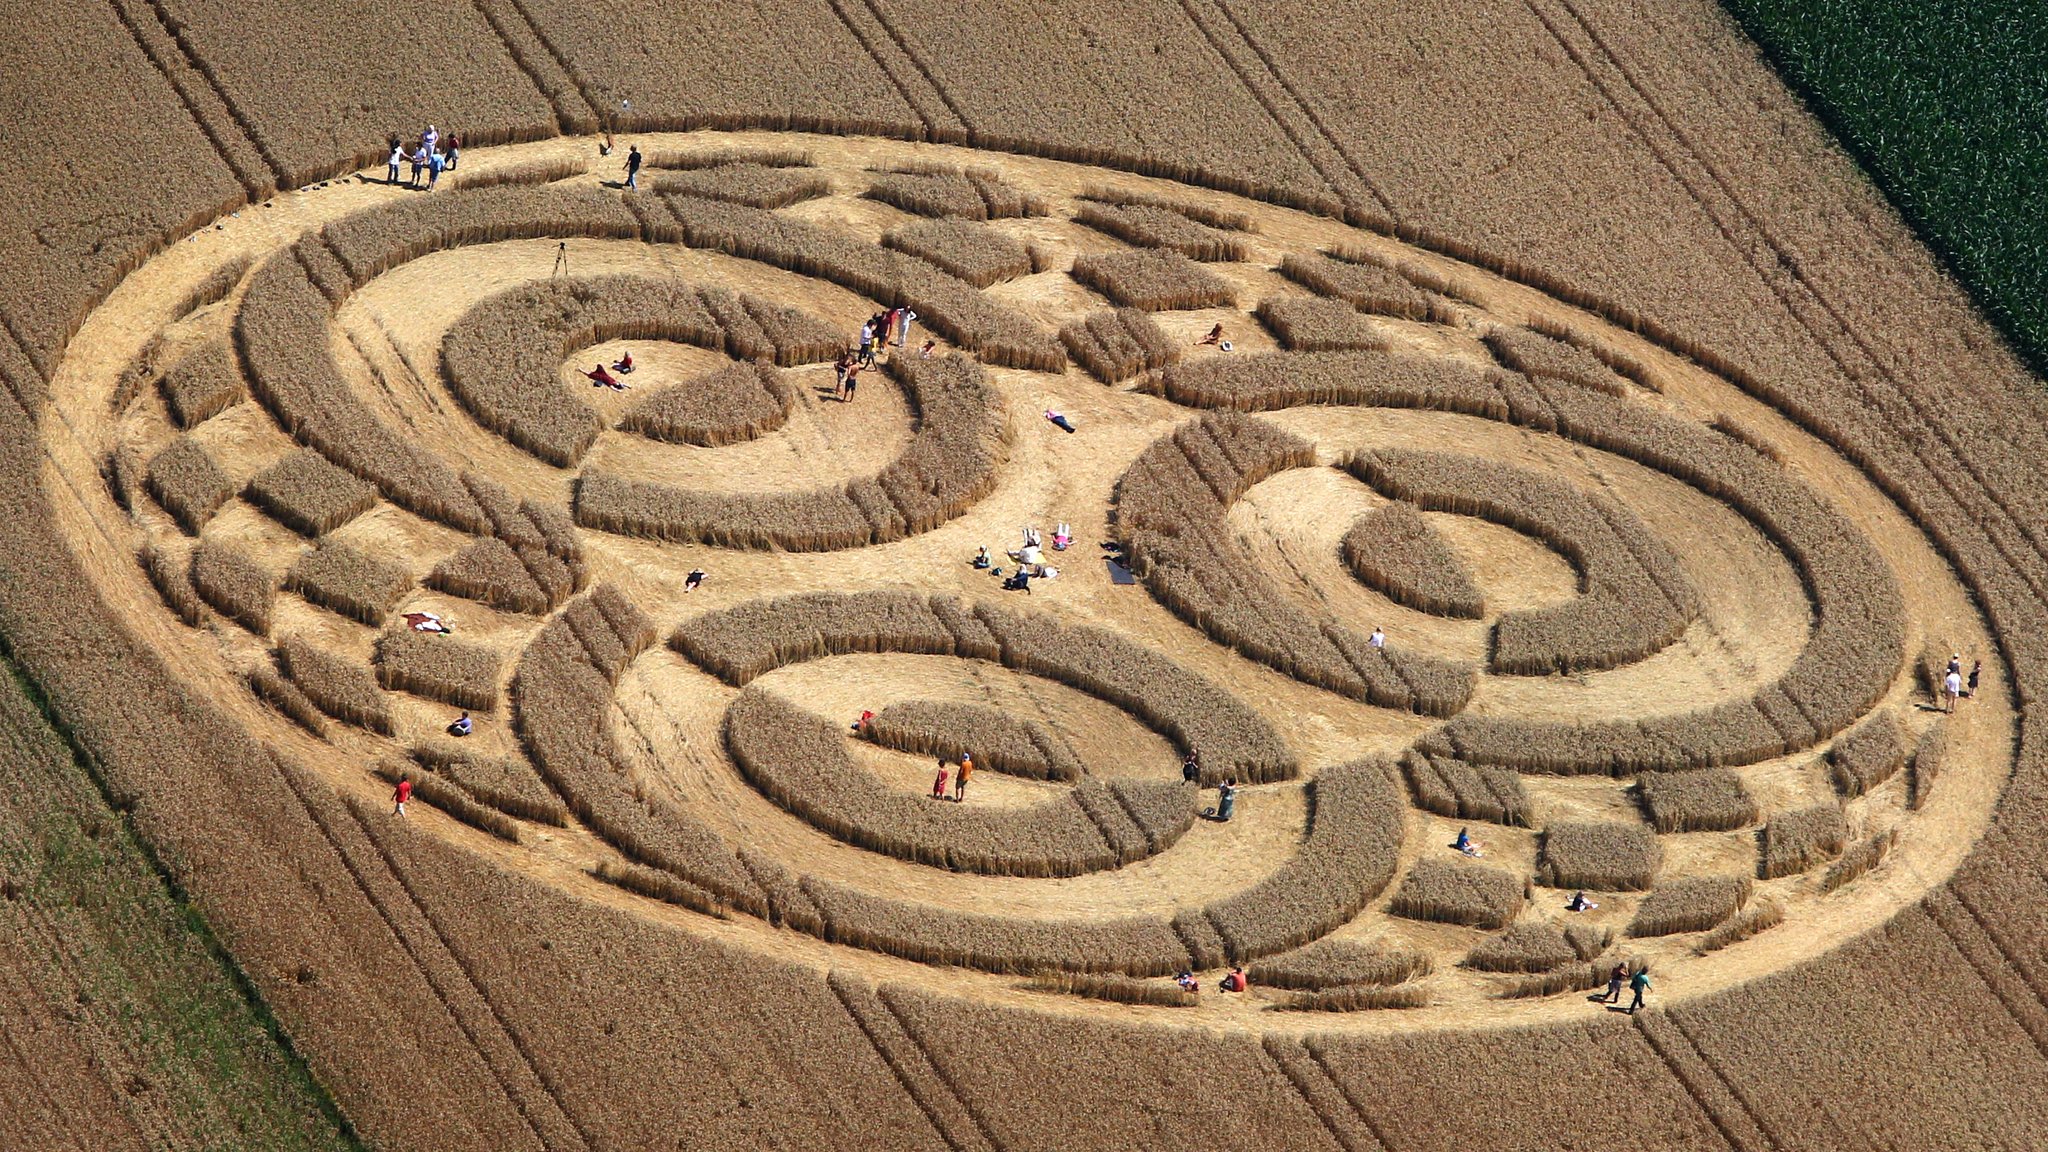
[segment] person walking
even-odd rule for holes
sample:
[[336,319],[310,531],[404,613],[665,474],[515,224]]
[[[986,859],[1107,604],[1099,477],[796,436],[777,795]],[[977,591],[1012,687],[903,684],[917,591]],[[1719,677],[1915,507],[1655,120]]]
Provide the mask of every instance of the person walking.
[[1972,667],[1967,678],[1966,687],[1962,695],[1966,698],[1974,698],[1978,690],[1983,663],[1981,660],[1973,660]]
[[642,156],[635,145],[630,148],[626,162],[627,174],[625,184],[626,189],[637,190],[637,176],[643,161]]
[[1945,676],[1943,682],[1944,711],[1953,713],[1963,690],[1963,681],[1959,670],[1952,666]]
[[394,815],[401,817],[405,816],[406,805],[410,799],[413,791],[413,785],[409,777],[409,773],[403,773],[394,788]]
[[1368,645],[1375,649],[1384,649],[1386,640],[1385,634],[1380,627],[1376,626],[1368,638]]
[[1217,822],[1228,822],[1233,818],[1237,789],[1236,781],[1232,776],[1219,786],[1219,797],[1216,812]]
[[955,803],[964,802],[964,792],[974,767],[971,754],[963,754],[954,776],[954,799]]
[[937,761],[937,770],[931,793],[932,798],[944,800],[949,777],[949,764],[942,758]]
[[853,363],[853,354],[849,352],[843,352],[834,362],[835,379],[834,392],[835,398],[843,401],[845,380],[848,372]]
[[1619,1004],[1623,986],[1627,976],[1626,967],[1622,964],[1617,963],[1612,969],[1609,975],[1606,993],[1601,1002],[1607,1004]]
[[400,168],[405,156],[402,145],[395,139],[392,144],[392,150],[387,162],[387,185],[398,185],[400,178]]
[[448,141],[448,147],[446,151],[447,158],[446,169],[453,172],[458,164],[461,145],[461,139],[459,134],[450,134]]
[[1627,1011],[1633,1015],[1637,1009],[1643,1006],[1646,991],[1650,988],[1651,983],[1646,968],[1635,972],[1628,982],[1632,993],[1632,1001]]

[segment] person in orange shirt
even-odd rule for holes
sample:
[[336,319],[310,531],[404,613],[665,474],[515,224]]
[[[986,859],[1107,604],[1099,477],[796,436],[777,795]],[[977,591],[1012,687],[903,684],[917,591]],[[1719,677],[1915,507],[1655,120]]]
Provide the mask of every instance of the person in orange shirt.
[[954,802],[964,802],[964,791],[973,768],[973,762],[970,754],[963,754],[954,779]]

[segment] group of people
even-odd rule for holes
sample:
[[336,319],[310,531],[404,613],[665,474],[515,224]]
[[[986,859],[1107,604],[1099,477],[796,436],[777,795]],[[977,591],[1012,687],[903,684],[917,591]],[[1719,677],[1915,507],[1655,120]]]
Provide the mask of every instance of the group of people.
[[[1219,988],[1225,992],[1245,992],[1248,988],[1249,982],[1241,966],[1233,965],[1228,972],[1219,982]],[[1200,988],[1199,983],[1191,970],[1183,969],[1173,978],[1182,991],[1190,993],[1199,993]]]
[[1974,660],[1965,681],[1960,654],[1952,654],[1946,666],[1941,689],[1941,704],[1944,711],[1952,713],[1960,699],[1973,698],[1979,687],[1983,664],[1982,660]]
[[426,188],[433,188],[443,170],[452,171],[458,166],[460,152],[460,136],[451,133],[445,139],[431,123],[422,133],[417,143],[409,153],[404,143],[394,136],[391,142],[391,150],[387,164],[387,184],[399,185],[401,166],[410,162],[410,177],[405,186],[419,188],[422,174],[426,174]]
[[[963,753],[956,766],[941,756],[937,762],[937,770],[931,793],[932,798],[946,800],[949,775],[952,782],[952,800],[957,803],[964,802],[964,792],[974,768],[971,754]],[[863,724],[869,719],[872,713],[863,713]]]
[[594,386],[608,387],[618,391],[626,390],[629,386],[616,376],[631,374],[635,369],[630,352],[623,352],[619,359],[612,362],[608,371],[604,364],[600,363],[582,374],[591,380]]
[[[1005,553],[1016,565],[1014,571],[1006,577],[1004,567],[996,566],[987,545],[980,546],[971,562],[973,569],[990,571],[992,575],[1004,578],[1004,590],[1030,592],[1030,581],[1034,579],[1052,579],[1059,575],[1058,569],[1044,560],[1044,537],[1036,526],[1025,526],[1022,531],[1022,541],[1019,548]],[[1052,539],[1052,551],[1063,551],[1070,547],[1073,539],[1070,524],[1059,522]]]

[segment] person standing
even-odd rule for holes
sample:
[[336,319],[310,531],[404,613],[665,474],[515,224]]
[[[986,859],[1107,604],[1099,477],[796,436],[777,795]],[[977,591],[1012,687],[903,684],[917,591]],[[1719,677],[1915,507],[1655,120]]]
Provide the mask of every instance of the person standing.
[[963,754],[954,776],[954,799],[955,803],[964,802],[964,791],[974,767],[971,754]]
[[387,162],[387,184],[394,186],[399,183],[400,175],[400,167],[405,157],[402,145],[395,139],[392,144],[392,150]]
[[1197,784],[1200,777],[1200,765],[1199,752],[1195,747],[1191,746],[1184,757],[1182,767],[1183,783]]
[[453,172],[458,164],[461,145],[461,139],[459,134],[450,134],[448,144],[446,169]]
[[642,156],[635,145],[630,148],[626,163],[627,174],[625,185],[627,189],[637,190],[637,176],[643,161]]
[[401,817],[405,816],[405,808],[413,793],[413,785],[409,777],[409,773],[403,773],[394,788],[394,815]]
[[1632,994],[1632,1001],[1628,1009],[1629,1014],[1633,1015],[1637,1009],[1643,1006],[1646,991],[1650,988],[1650,981],[1646,968],[1636,971],[1630,979],[1629,984]]
[[1963,681],[1959,670],[1953,666],[1945,675],[1943,682],[1944,710],[1953,713],[1963,690]]
[[947,762],[942,758],[937,761],[937,770],[931,793],[933,798],[944,800],[949,777],[949,767]]
[[871,320],[862,326],[859,335],[859,348],[857,364],[861,366],[872,366],[874,362],[874,344],[876,337],[876,323]]
[[843,383],[843,393],[841,397],[842,402],[849,403],[853,400],[857,386],[857,379],[862,370],[862,366],[857,363],[848,368]]
[[896,328],[893,341],[894,346],[901,347],[906,343],[910,327],[917,319],[917,313],[912,309],[906,306],[899,309],[896,318]]
[[1969,673],[1963,695],[1967,698],[1974,698],[1978,691],[1983,664],[1982,660],[1973,660],[1972,667]]
[[422,173],[428,163],[428,152],[422,147],[415,150],[410,159],[410,176],[409,187],[418,188]]
[[440,175],[444,169],[446,161],[443,154],[437,151],[429,154],[429,177],[428,186],[430,190],[436,186]]

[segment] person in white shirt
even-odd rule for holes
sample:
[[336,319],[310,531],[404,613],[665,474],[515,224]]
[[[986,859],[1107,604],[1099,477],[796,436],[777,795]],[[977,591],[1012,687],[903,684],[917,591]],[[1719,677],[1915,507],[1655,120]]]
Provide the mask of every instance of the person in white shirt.
[[1375,649],[1384,649],[1386,640],[1385,634],[1377,625],[1368,638],[1369,646]]

